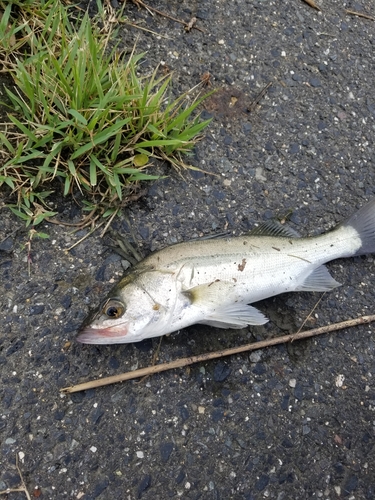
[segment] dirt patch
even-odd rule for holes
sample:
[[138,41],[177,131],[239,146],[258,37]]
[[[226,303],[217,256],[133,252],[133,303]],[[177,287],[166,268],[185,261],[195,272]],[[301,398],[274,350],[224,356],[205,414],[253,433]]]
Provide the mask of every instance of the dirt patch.
[[248,109],[252,102],[251,98],[241,90],[237,88],[231,87],[229,88],[222,88],[217,91],[209,98],[205,101],[204,106],[209,113],[214,114],[216,118],[233,120],[247,114],[248,114]]

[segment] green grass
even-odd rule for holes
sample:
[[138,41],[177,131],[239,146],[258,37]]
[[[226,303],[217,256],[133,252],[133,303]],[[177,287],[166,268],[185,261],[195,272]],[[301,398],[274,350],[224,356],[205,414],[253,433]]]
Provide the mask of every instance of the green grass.
[[139,76],[139,65],[144,54],[123,54],[117,46],[111,46],[115,33],[110,24],[103,23],[104,15],[93,21],[85,14],[77,22],[72,21],[72,11],[56,0],[0,2],[0,9],[4,11],[0,24],[0,54],[4,62],[4,67],[12,76],[16,86],[7,89],[9,123],[5,132],[0,132],[0,145],[6,156],[6,161],[0,168],[0,188],[6,186],[12,190],[16,201],[9,207],[27,223],[35,225],[54,214],[49,208],[47,200],[52,193],[51,182],[57,177],[61,182],[63,194],[68,195],[79,189],[91,205],[96,204],[105,213],[112,213],[124,202],[130,185],[158,177],[148,174],[154,158],[162,158],[178,169],[186,166],[181,155],[190,152],[210,120],[201,121],[195,110],[206,96],[191,98],[191,91],[175,99],[171,98],[171,76],[159,76],[158,67],[151,75]]

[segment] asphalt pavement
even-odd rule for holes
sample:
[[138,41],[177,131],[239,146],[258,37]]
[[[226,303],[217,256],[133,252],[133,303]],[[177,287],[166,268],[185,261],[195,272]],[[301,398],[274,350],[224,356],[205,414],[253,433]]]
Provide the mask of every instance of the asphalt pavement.
[[[25,227],[3,207],[0,224],[0,300],[1,322],[0,351],[0,490],[19,487],[21,473],[32,499],[175,499],[242,500],[275,499],[372,500],[375,496],[375,325],[363,325],[319,337],[170,371],[147,378],[69,395],[60,393],[62,387],[150,365],[159,345],[159,338],[129,345],[85,346],[75,342],[75,334],[91,307],[97,306],[122,273],[122,259],[111,247],[113,240],[98,231],[70,251],[65,250],[86,234],[87,229],[74,234],[66,227],[47,223],[40,228],[51,236],[48,240],[32,239],[30,277],[28,273]],[[119,36],[129,48],[138,36],[137,50],[146,52],[141,69],[146,74],[158,64],[173,71],[173,90],[176,96],[203,81],[218,92],[204,105],[203,116],[214,119],[189,161],[209,173],[186,171],[182,177],[164,165],[157,168],[168,177],[143,186],[147,192],[115,221],[112,228],[135,243],[144,255],[170,244],[216,233],[241,234],[264,220],[288,217],[291,228],[306,236],[330,229],[375,195],[374,141],[375,127],[375,21],[346,12],[355,11],[375,17],[373,1],[317,1],[320,12],[301,0],[276,1],[254,0],[149,0],[149,5],[188,23],[195,16],[194,29],[127,2],[125,13],[147,31],[121,24]],[[296,332],[308,316],[307,329],[374,313],[374,256],[334,261],[328,267],[335,279],[344,284],[330,293],[298,293],[281,295],[256,304],[271,320],[267,325],[239,330],[218,330],[201,324],[162,338],[157,363]],[[78,221],[82,214],[73,202],[64,200],[57,191],[54,203],[66,222]],[[12,492],[9,500],[25,499],[25,492]]]

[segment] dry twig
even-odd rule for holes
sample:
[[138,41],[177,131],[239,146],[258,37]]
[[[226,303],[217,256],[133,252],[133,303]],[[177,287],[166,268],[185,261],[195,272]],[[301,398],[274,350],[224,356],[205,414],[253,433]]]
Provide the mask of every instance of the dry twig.
[[364,13],[359,12],[346,9],[346,14],[351,15],[357,16],[360,17],[371,20],[375,21],[375,18],[371,16]]
[[[307,322],[311,318],[312,314],[315,310],[324,297],[326,293],[327,292],[324,292],[308,315],[307,315],[305,319],[302,323],[297,332],[298,335]],[[293,340],[292,341],[293,343]]]
[[313,8],[319,11],[321,11],[320,7],[317,5],[316,4],[314,0],[304,0],[305,4],[306,3]]
[[[159,355],[163,337],[160,337],[160,338],[157,349],[152,357],[151,364],[151,366],[155,366],[156,361],[159,359]],[[149,375],[146,375],[137,382],[137,383],[141,383],[145,381],[151,374],[147,374]]]
[[196,18],[191,18],[193,19],[189,22],[176,18],[173,17],[157,9],[146,4],[141,0],[132,0],[134,4],[141,6],[147,10],[151,13],[154,12],[160,15],[161,16],[169,19],[184,25],[187,32],[188,31],[189,31],[193,28],[198,30],[199,31],[203,32],[205,31],[200,28],[196,26],[195,27]]
[[255,110],[257,105],[258,105],[261,100],[265,95],[272,84],[272,82],[269,82],[261,91],[251,103],[248,107],[248,111],[250,112]]
[[263,348],[289,342],[308,338],[328,333],[363,324],[367,324],[375,321],[375,314],[368,316],[364,316],[354,319],[345,321],[306,331],[257,342],[234,348],[221,350],[185,358],[181,358],[169,363],[165,363],[140,369],[125,373],[72,386],[61,389],[61,392],[68,393],[78,392],[115,383],[158,373],[168,370],[182,367],[201,362],[249,351],[257,350]]
[[0,495],[9,495],[9,493],[18,492],[24,492],[26,496],[27,500],[31,500],[31,497],[28,491],[24,480],[20,469],[18,463],[18,455],[16,452],[16,465],[17,471],[20,477],[21,482],[19,487],[13,488],[9,488],[5,490],[0,491]]
[[67,247],[66,252],[68,252],[77,246],[92,234],[98,229],[108,222],[107,221],[106,219],[99,224],[98,225],[93,227],[90,231],[76,242],[68,248]]
[[187,26],[184,27],[186,28],[184,28],[186,32],[190,32],[194,26],[197,21],[197,18],[196,17],[192,17]]

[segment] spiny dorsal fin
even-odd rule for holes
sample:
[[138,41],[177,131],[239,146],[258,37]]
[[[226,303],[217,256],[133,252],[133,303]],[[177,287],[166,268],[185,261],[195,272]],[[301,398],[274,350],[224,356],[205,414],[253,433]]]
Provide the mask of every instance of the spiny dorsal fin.
[[279,222],[275,220],[270,220],[260,224],[259,226],[251,230],[248,234],[252,236],[272,236],[292,238],[297,238],[301,237],[298,232],[287,226],[283,225]]

